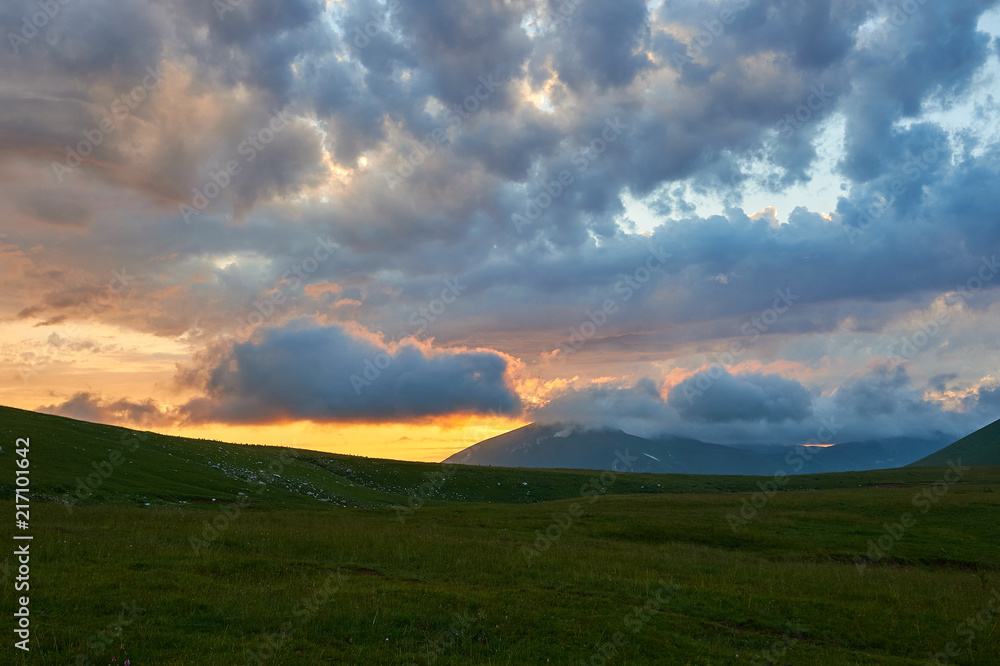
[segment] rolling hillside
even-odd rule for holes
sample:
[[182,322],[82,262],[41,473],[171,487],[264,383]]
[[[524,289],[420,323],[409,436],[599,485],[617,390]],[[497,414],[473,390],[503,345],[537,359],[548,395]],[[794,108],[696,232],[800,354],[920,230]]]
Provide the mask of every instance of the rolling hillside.
[[1000,419],[962,438],[950,445],[911,464],[911,466],[941,466],[946,465],[951,461],[961,460],[963,465],[980,466],[1000,466]]
[[[742,476],[624,474],[413,463],[170,437],[0,407],[0,505],[13,518],[14,440],[30,436],[30,521],[31,549],[31,653],[11,650],[11,664],[383,664],[470,664],[597,663],[720,666],[733,663],[916,666],[954,640],[963,623],[1000,598],[1000,538],[995,531],[1000,469],[962,469],[960,479],[935,466],[767,479]],[[952,663],[994,665],[1000,642],[996,630],[981,630]],[[0,556],[0,575],[9,608],[18,561],[11,552]],[[948,488],[923,510],[913,501],[942,484]],[[89,493],[70,504],[81,483]]]
[[[595,483],[601,492],[620,494],[652,493],[755,492],[762,476],[770,476],[781,467],[748,464],[755,453],[718,446],[737,455],[727,463],[732,475],[653,473],[670,469],[643,452],[670,462],[678,472],[690,469],[693,445],[709,447],[711,456],[719,453],[708,444],[676,440],[657,448],[644,448],[646,440],[625,435],[611,441],[612,448],[589,461],[610,466],[618,449],[629,452],[630,468],[642,473],[615,474],[612,483],[599,482],[594,470],[532,469],[480,465],[407,462],[327,453],[280,447],[237,444],[170,436],[87,422],[0,406],[0,458],[12,463],[14,438],[27,436],[31,438],[32,492],[35,499],[68,505],[118,503],[155,507],[162,506],[210,507],[225,502],[240,502],[243,507],[262,508],[339,510],[349,508],[401,507],[467,502],[524,504],[579,497],[582,488]],[[785,482],[783,489],[847,488],[886,482],[918,483],[934,471],[902,470],[796,476]],[[0,478],[0,498],[13,499],[13,476]],[[523,428],[494,439],[514,441]],[[598,437],[592,441],[608,446],[608,440]],[[457,463],[466,450],[448,459]]]

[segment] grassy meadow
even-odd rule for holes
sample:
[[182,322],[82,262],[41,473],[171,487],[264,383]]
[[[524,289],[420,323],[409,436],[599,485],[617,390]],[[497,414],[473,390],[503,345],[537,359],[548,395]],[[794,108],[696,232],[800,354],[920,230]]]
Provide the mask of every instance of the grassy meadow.
[[[1000,653],[1000,468],[915,467],[875,472],[772,478],[645,475],[465,467],[409,463],[173,438],[0,408],[2,510],[14,524],[14,438],[31,437],[31,652],[14,650],[10,609],[6,663],[45,664],[732,664],[920,664],[935,663],[996,664]],[[16,559],[0,555],[5,608],[15,608]]]

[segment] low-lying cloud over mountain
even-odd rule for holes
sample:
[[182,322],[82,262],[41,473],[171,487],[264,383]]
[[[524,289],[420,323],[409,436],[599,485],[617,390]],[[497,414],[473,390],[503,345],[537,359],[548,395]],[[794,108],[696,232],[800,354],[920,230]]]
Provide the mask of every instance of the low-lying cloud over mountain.
[[826,394],[775,374],[748,373],[732,375],[719,364],[699,372],[662,392],[648,377],[631,386],[617,387],[605,386],[563,390],[532,416],[542,424],[577,423],[593,429],[616,428],[639,436],[679,435],[721,443],[821,444],[890,437],[922,437],[937,433],[956,438],[988,423],[996,414],[995,389],[980,389],[968,395],[962,411],[947,410],[937,401],[924,398],[924,392],[915,388],[904,366],[886,363],[874,365],[869,372]]

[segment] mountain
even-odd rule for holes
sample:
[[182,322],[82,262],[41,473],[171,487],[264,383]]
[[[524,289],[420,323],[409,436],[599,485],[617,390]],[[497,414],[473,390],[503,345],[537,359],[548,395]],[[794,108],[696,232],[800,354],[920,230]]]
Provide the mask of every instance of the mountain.
[[1000,466],[1000,419],[962,438],[948,446],[911,464],[911,466],[945,466],[951,461],[956,463],[960,459],[962,465],[981,466]]
[[784,446],[752,449],[728,446],[668,435],[645,439],[616,429],[585,429],[577,426],[532,424],[480,442],[449,457],[445,462],[459,464],[530,468],[611,469],[623,471],[627,460],[630,472],[732,475],[772,475],[779,471],[790,474],[855,471],[901,467],[946,445],[949,440],[940,435],[922,439],[901,437],[857,442],[848,442],[826,447],[811,447],[804,451]]
[[[531,424],[510,432],[485,440],[449,457],[445,462],[458,464],[534,468],[607,469],[649,473],[694,473],[709,466],[724,470],[716,473],[737,474],[771,474],[775,469],[763,470],[757,453],[676,437],[665,437],[653,440],[635,436],[614,429],[590,430],[572,426]],[[626,453],[637,460],[626,458]]]

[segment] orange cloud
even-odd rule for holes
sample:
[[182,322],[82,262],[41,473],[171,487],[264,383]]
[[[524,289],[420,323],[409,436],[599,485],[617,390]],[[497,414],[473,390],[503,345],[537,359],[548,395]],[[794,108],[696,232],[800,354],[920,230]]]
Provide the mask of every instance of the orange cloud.
[[336,283],[328,282],[323,282],[319,283],[309,284],[304,287],[304,292],[309,296],[315,298],[325,293],[340,294],[343,290],[342,286]]

